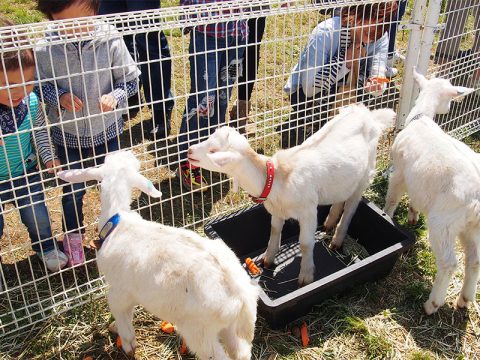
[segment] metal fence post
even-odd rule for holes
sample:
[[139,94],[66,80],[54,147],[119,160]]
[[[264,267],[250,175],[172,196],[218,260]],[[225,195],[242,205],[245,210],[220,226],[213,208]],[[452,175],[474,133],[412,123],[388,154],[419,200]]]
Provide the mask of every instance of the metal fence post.
[[[406,118],[414,102],[418,95],[419,89],[413,78],[413,67],[416,66],[417,70],[424,74],[427,72],[430,58],[430,55],[433,44],[435,32],[440,14],[442,0],[432,0],[428,1],[428,6],[426,0],[416,0],[414,6],[411,23],[412,30],[410,36],[405,64],[404,79],[402,86],[396,129],[398,131],[402,129]],[[424,20],[424,14],[426,8],[426,14]]]

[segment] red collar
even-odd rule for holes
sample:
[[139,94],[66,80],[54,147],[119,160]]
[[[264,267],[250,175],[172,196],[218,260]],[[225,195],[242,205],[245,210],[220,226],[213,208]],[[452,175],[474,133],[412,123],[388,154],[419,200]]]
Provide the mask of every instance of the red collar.
[[263,190],[260,196],[258,197],[250,196],[252,200],[253,201],[260,204],[264,202],[267,198],[272,188],[273,184],[275,170],[273,162],[269,160],[268,159],[266,163],[267,169],[267,177],[265,185]]

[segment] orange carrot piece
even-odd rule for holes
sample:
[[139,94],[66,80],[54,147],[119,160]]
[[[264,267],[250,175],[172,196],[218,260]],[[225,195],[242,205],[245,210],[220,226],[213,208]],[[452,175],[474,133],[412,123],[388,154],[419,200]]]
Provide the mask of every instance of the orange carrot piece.
[[119,348],[123,347],[122,346],[122,341],[120,337],[120,336],[117,335],[116,342],[116,346]]
[[86,356],[82,359],[85,360],[93,360],[95,359],[91,356]]
[[247,268],[250,272],[252,275],[256,275],[260,273],[260,270],[253,260],[249,257],[245,259],[245,261]]
[[371,79],[373,80],[373,81],[377,83],[387,83],[391,81],[388,78],[384,77],[375,77]]
[[187,353],[188,352],[186,343],[184,339],[182,339],[181,345],[179,349],[180,354],[182,355],[186,355]]
[[166,333],[170,334],[174,333],[175,330],[174,325],[166,321],[162,321],[161,326],[161,330]]
[[305,347],[309,345],[310,341],[310,339],[308,335],[308,330],[307,326],[305,322],[303,322],[300,329],[302,344]]

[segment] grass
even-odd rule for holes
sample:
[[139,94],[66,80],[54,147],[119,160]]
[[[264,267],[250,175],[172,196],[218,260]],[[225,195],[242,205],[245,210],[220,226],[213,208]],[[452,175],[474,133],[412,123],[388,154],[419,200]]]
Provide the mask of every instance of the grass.
[[[413,248],[402,255],[389,276],[376,282],[360,285],[344,294],[336,296],[317,305],[307,316],[283,329],[273,330],[260,318],[257,324],[253,352],[253,359],[311,360],[318,359],[475,359],[480,358],[480,313],[477,306],[465,311],[453,310],[454,299],[461,286],[462,270],[458,268],[448,292],[447,303],[436,315],[426,317],[421,304],[427,299],[435,273],[435,262],[426,238],[427,232],[423,216],[418,225],[409,228],[418,238]],[[57,315],[24,330],[14,338],[3,338],[0,344],[0,357],[7,359],[82,359],[88,356],[98,359],[126,359],[125,355],[117,348],[107,328],[111,318],[104,297],[85,296],[85,304]],[[289,115],[290,108],[282,87],[291,68],[297,60],[311,30],[319,20],[318,14],[292,15],[269,18],[259,68],[259,80],[254,89],[252,117],[257,124],[257,131],[251,143],[258,150],[271,155],[279,147],[275,126]],[[136,195],[133,205],[145,218],[176,226],[190,226],[202,233],[203,220],[220,213],[226,213],[250,203],[246,194],[233,194],[223,176],[209,175],[215,184],[204,196],[183,192],[172,168],[156,168],[154,161],[155,145],[142,139],[142,121],[150,116],[148,108],[144,107],[140,115],[128,122],[121,141],[140,155],[146,176],[153,179],[169,197],[153,204],[147,197]],[[36,293],[47,299],[50,293],[60,296],[66,288],[78,297],[83,292],[74,288],[98,277],[94,252],[88,253],[88,266],[47,277],[39,262],[32,258],[26,233],[21,224],[16,210],[9,206],[6,218],[7,235],[0,242],[3,259],[2,267],[9,280],[14,307],[21,308],[37,302]],[[138,342],[137,357],[143,359],[179,359],[179,336],[160,333],[160,321],[140,308],[136,311],[134,323]],[[174,59],[174,92],[177,97],[173,121],[174,134],[178,128],[189,87],[187,60],[188,41],[184,41],[179,30],[166,31]],[[30,0],[0,1],[0,12],[21,24],[39,20],[43,17],[33,10],[34,2]],[[378,164],[378,174],[364,196],[383,207],[388,181],[382,174],[388,167],[388,145],[391,139],[386,139]],[[88,190],[85,207],[88,240],[96,237],[95,222],[99,212],[98,190],[93,186]],[[52,184],[47,190],[48,206],[51,211],[54,233],[61,238],[60,190]],[[298,328],[302,321],[307,322],[311,343],[309,347],[301,347]],[[395,217],[396,222],[407,227],[407,199],[403,198]],[[0,298],[0,318],[6,320],[11,304]],[[175,156],[164,151],[160,154],[162,162],[176,164]],[[480,150],[480,141],[475,135],[464,140],[476,150]],[[400,51],[406,49],[407,35],[400,33],[398,39]],[[175,1],[162,1],[162,6],[176,5]],[[471,38],[465,38],[464,44],[471,44]],[[26,316],[19,312],[9,316]],[[183,359],[194,359],[189,355]]]

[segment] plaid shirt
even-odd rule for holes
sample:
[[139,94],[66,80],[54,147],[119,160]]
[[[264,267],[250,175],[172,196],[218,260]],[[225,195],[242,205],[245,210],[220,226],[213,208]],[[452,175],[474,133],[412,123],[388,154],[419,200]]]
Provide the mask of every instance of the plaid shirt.
[[[215,23],[204,25],[199,25],[195,27],[196,30],[211,36],[223,38],[227,36],[240,36],[245,39],[248,35],[248,26],[246,20],[238,20],[236,21],[232,21]],[[201,4],[215,3],[225,1],[232,1],[230,0],[180,0],[180,5],[187,6]],[[209,11],[200,14],[199,17],[220,16],[219,11]],[[240,9],[235,10],[224,10],[221,14],[241,13]],[[189,18],[197,18],[197,15],[190,15]]]

